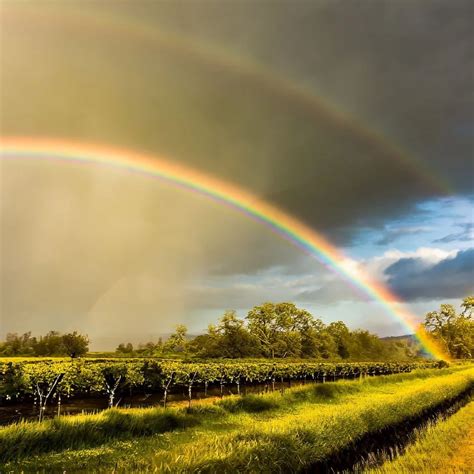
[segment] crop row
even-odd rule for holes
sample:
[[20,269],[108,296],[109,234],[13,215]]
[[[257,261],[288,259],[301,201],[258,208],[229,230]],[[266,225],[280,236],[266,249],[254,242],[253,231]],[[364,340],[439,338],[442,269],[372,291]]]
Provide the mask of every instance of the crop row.
[[63,360],[27,360],[16,362],[0,362],[0,400],[33,396],[43,398],[51,392],[69,395],[107,394],[113,404],[114,395],[123,389],[150,392],[163,392],[165,396],[172,387],[186,387],[190,392],[196,386],[220,385],[233,384],[240,390],[240,384],[263,383],[310,379],[323,381],[341,378],[353,378],[368,375],[378,375],[408,372],[416,368],[436,366],[437,362],[383,363],[362,362],[358,363],[273,362],[187,362],[151,359],[65,359]]

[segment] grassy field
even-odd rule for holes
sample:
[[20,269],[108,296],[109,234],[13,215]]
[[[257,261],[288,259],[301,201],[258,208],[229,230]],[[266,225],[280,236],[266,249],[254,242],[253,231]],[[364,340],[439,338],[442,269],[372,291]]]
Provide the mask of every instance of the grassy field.
[[472,400],[468,405],[462,408],[455,414],[446,420],[433,424],[426,429],[416,433],[412,443],[401,456],[392,461],[384,463],[381,467],[370,470],[370,473],[377,474],[404,473],[428,473],[432,472],[445,473],[469,473],[474,472],[474,403]]
[[37,423],[24,423],[0,428],[0,460],[3,464],[3,470],[53,472],[101,471],[109,472],[113,469],[123,472],[138,471],[180,472],[295,472],[306,469],[333,456],[369,433],[375,433],[408,419],[423,415],[428,410],[464,392],[474,384],[474,367],[460,366],[443,369],[420,370],[409,373],[293,388],[282,394],[277,392],[259,396],[229,397],[212,404],[197,404],[190,410],[176,408],[165,410],[161,408],[124,410],[115,409],[100,414],[68,417]]

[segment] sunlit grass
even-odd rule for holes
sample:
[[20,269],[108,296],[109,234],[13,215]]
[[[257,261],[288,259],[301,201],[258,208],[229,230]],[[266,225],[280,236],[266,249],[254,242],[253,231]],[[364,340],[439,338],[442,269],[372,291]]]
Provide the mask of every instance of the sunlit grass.
[[467,388],[474,381],[474,369],[465,373],[453,374],[447,377],[433,377],[428,385],[422,379],[400,384],[373,385],[371,389],[341,397],[329,398],[326,404],[303,402],[293,412],[241,425],[238,430],[223,436],[204,434],[192,443],[159,451],[153,458],[153,465],[160,470],[174,470],[186,472],[292,472],[308,468],[313,464],[324,459],[368,432],[375,432],[410,417],[418,415],[428,408],[455,396]]
[[474,471],[474,401],[470,403],[448,419],[431,425],[425,430],[421,430],[415,433],[413,442],[401,456],[385,463],[380,467],[370,470],[371,473],[383,474],[396,473],[430,473],[434,472],[445,473],[468,473]]

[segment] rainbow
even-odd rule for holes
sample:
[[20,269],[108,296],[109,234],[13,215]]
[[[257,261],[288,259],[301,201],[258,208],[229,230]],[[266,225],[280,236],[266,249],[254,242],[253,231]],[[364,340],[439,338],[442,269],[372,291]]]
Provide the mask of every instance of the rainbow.
[[434,358],[448,360],[448,355],[426,332],[420,329],[415,316],[402,308],[398,297],[391,292],[380,282],[374,280],[353,265],[347,265],[348,258],[320,234],[296,218],[247,191],[234,185],[172,161],[140,153],[96,145],[82,144],[66,141],[19,137],[0,138],[0,158],[17,160],[22,159],[34,159],[111,166],[118,169],[160,179],[174,185],[200,194],[227,205],[263,224],[310,255],[329,267],[362,293],[381,305],[390,316],[403,323],[407,330],[414,332],[425,350]]
[[282,76],[279,72],[263,66],[257,61],[221,47],[217,47],[201,38],[187,37],[169,30],[159,30],[154,26],[112,13],[103,8],[88,12],[81,3],[80,8],[70,5],[62,9],[56,3],[53,8],[42,4],[40,8],[32,4],[17,3],[8,6],[3,12],[5,19],[16,14],[23,20],[54,22],[54,27],[83,32],[86,27],[96,31],[100,31],[117,36],[130,38],[148,47],[165,50],[181,56],[188,61],[210,69],[226,71],[258,89],[263,94],[269,94],[287,101],[297,107],[311,120],[316,122],[322,118],[325,122],[345,131],[354,138],[375,150],[379,157],[385,157],[402,164],[407,171],[418,177],[434,192],[449,196],[454,193],[453,185],[442,176],[427,168],[420,158],[406,150],[399,144],[391,141],[379,131],[362,123],[339,106],[316,94],[306,85]]

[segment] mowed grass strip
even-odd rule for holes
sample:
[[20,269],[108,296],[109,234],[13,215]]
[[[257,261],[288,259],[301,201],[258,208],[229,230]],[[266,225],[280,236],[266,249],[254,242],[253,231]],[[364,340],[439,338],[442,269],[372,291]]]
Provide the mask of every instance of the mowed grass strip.
[[413,443],[409,445],[403,454],[392,461],[388,461],[381,466],[368,471],[374,474],[411,473],[474,473],[474,402],[471,401],[468,405],[460,409],[457,413],[445,420],[431,425],[427,429],[418,431],[414,437]]
[[[78,471],[97,472],[113,469],[125,471],[190,472],[295,472],[309,467],[369,432],[373,432],[421,413],[447,399],[455,397],[474,383],[474,369],[462,367],[366,379],[360,382],[342,382],[301,387],[286,391],[283,396],[277,393],[261,396],[228,398],[213,406],[196,406],[189,415],[184,411],[177,411],[180,415],[193,417],[199,424],[187,429],[123,441],[113,441],[112,436],[98,447],[90,448],[88,444],[56,453],[30,456],[5,464],[4,469],[50,472],[59,471],[74,472]],[[7,430],[18,429],[20,425],[0,430],[0,447]],[[69,445],[60,443],[57,448],[66,449]],[[29,441],[22,451],[27,455]],[[69,417],[81,419],[86,423],[88,417]]]

